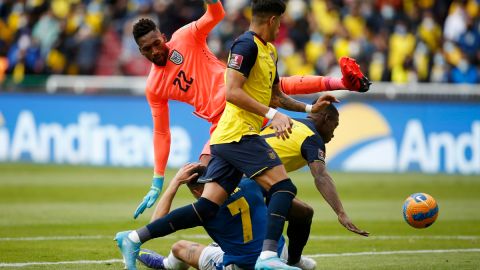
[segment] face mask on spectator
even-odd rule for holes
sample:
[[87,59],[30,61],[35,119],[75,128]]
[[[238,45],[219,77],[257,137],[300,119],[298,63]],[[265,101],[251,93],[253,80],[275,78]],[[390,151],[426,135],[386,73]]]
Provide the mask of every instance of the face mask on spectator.
[[401,24],[399,24],[395,26],[395,32],[400,35],[405,35],[407,32],[407,30],[405,26]]
[[449,53],[453,51],[454,50],[454,46],[452,42],[449,41],[444,44],[444,48],[445,52]]
[[393,18],[395,14],[395,12],[392,6],[388,5],[384,5],[381,10],[381,12],[382,16],[386,19],[389,20]]
[[434,64],[439,66],[443,66],[445,63],[445,61],[443,55],[440,53],[436,53],[434,57]]
[[426,17],[423,21],[423,23],[424,27],[428,30],[432,30],[434,26],[434,22],[432,18],[428,17]]
[[461,72],[466,72],[468,69],[469,64],[468,63],[465,59],[463,59],[459,62],[458,67]]

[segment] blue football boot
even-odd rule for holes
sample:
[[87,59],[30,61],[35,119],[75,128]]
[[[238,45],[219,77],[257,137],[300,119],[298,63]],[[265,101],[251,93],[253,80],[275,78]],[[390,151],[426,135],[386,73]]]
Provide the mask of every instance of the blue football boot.
[[117,233],[114,239],[116,241],[119,248],[123,256],[124,261],[126,269],[131,270],[137,270],[136,265],[136,259],[138,256],[140,249],[141,243],[135,243],[131,240],[128,238],[128,234],[132,231],[123,231],[125,232],[121,232]]
[[150,268],[155,269],[165,269],[163,261],[164,260],[164,256],[162,256],[159,254],[151,250],[145,249],[141,249],[137,258],[141,263]]
[[266,259],[262,259],[258,258],[255,265],[255,270],[301,270],[300,268],[296,267],[290,266],[285,263],[279,258],[275,256],[276,257],[271,257]]

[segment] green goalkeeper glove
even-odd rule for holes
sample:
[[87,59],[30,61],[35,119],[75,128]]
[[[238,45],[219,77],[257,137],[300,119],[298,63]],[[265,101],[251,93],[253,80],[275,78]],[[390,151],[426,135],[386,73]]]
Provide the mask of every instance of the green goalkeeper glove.
[[164,177],[162,176],[154,176],[152,182],[151,188],[150,190],[139,205],[135,211],[134,215],[134,219],[136,219],[139,215],[143,213],[146,208],[148,208],[152,207],[155,202],[158,198],[161,192],[163,187]]

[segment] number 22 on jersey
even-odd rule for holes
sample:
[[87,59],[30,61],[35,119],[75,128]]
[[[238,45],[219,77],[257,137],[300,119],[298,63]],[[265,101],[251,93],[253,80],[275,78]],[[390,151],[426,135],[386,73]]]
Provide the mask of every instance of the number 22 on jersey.
[[186,92],[190,87],[194,80],[192,77],[188,78],[187,77],[186,73],[182,70],[180,70],[173,82],[174,85],[179,87],[180,90]]
[[228,208],[233,217],[234,215],[240,214],[242,224],[243,234],[244,243],[246,243],[252,240],[253,239],[252,226],[250,214],[249,204],[248,203],[244,197],[240,197],[240,198],[227,205]]

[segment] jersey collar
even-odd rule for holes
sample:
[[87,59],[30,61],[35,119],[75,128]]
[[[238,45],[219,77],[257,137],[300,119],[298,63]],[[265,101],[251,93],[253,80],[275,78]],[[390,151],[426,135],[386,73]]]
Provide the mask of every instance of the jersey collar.
[[262,39],[258,34],[252,31],[247,31],[256,37],[261,41],[263,45],[267,45],[267,42]]

